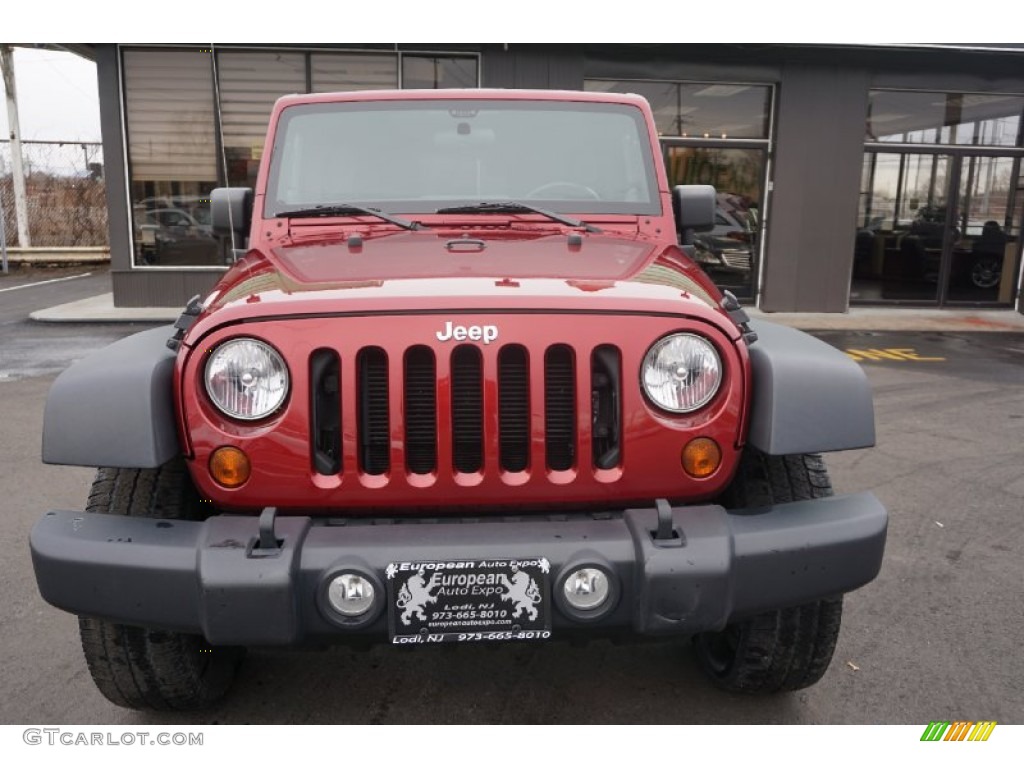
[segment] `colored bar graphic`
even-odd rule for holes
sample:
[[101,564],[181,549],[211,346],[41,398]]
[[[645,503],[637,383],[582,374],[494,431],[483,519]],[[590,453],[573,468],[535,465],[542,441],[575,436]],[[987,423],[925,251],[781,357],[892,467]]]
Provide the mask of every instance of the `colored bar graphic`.
[[930,721],[920,739],[922,741],[987,741],[991,735],[997,723],[996,721]]
[[951,727],[943,740],[946,741],[963,741],[966,737],[973,723],[970,721],[954,721]]
[[992,732],[997,724],[996,721],[979,721],[975,726],[968,739],[971,741],[987,741]]
[[931,721],[926,728],[920,740],[923,741],[940,741],[946,730],[950,726],[950,721]]

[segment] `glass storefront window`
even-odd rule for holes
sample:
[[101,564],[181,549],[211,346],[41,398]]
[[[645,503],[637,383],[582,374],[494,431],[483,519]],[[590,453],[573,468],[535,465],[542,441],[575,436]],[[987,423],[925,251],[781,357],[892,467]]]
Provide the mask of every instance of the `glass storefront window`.
[[1024,96],[1000,94],[927,92],[874,90],[869,95],[866,141],[920,144],[991,146],[1021,147],[1022,115],[1024,111]]
[[209,218],[209,194],[218,181],[212,72],[209,54],[195,51],[128,51],[124,52],[124,90],[130,181],[131,217],[133,227],[134,265],[178,266],[223,264],[223,246],[212,234]]
[[402,89],[474,88],[478,86],[478,65],[476,57],[458,57],[402,54]]
[[729,139],[768,139],[772,87],[746,84],[654,81],[586,80],[585,90],[637,94],[646,98],[653,110],[658,131],[661,135],[690,138]]
[[281,95],[306,92],[306,57],[303,53],[283,52],[219,52],[217,62],[221,111],[223,148],[226,159],[229,185],[254,187],[270,114],[275,102]]
[[135,266],[222,266],[232,261],[230,240],[212,235],[209,204],[210,191],[220,185],[255,187],[270,113],[276,100],[285,94],[398,88],[400,73],[403,88],[478,87],[479,67],[477,56],[331,51],[207,49],[129,49],[122,52],[125,116],[129,165]]
[[354,91],[398,88],[398,64],[396,55],[313,53],[310,58],[312,92]]
[[[742,299],[754,298],[763,223],[764,186],[767,172],[772,90],[772,86],[734,83],[592,79],[585,81],[585,89],[590,91],[639,94],[649,101],[662,140],[670,185],[711,184],[718,192],[715,229],[695,237],[695,258],[719,287],[729,290]],[[738,140],[744,140],[744,146],[734,146]]]

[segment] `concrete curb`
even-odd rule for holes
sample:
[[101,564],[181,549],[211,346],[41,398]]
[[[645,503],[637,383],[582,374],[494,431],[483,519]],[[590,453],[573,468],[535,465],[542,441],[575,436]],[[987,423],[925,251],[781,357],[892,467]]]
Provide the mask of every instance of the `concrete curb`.
[[114,306],[112,293],[108,293],[32,312],[28,315],[32,321],[51,323],[128,323],[133,322],[166,323],[173,322],[181,313],[182,307],[119,308]]
[[51,264],[69,265],[74,264],[97,264],[110,262],[110,252],[108,247],[46,247],[30,248],[10,247],[7,249],[8,263],[13,264],[42,265]]

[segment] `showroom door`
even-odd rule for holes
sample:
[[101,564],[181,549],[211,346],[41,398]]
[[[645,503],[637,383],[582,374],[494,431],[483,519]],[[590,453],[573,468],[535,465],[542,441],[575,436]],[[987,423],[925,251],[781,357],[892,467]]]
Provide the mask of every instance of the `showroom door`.
[[899,302],[942,306],[958,304],[1008,306],[1013,302],[1021,248],[1020,230],[1024,200],[1020,158],[967,150],[945,149],[941,152],[897,152],[869,151],[865,153],[850,303]]
[[943,303],[957,303],[1009,305],[1013,301],[1021,246],[1020,231],[1024,198],[1021,194],[1020,158],[964,154],[958,156],[952,186],[956,193],[952,199],[950,220],[947,224],[945,269],[940,278],[942,289],[939,300]]
[[745,146],[708,144],[687,145],[682,141],[663,140],[670,186],[685,184],[710,184],[716,188],[717,198],[715,225],[711,231],[697,234],[695,238],[695,258],[719,287],[731,291],[740,299],[752,300],[755,293],[761,244],[764,240],[764,194],[768,160],[768,148],[762,143],[744,142]]

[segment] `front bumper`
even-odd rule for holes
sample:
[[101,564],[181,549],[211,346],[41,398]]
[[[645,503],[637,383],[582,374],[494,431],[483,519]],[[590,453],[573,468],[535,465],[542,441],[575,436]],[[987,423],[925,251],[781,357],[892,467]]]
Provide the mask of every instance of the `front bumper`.
[[305,517],[279,517],[275,527],[281,550],[269,558],[255,548],[259,523],[254,517],[216,516],[199,523],[60,511],[47,513],[31,532],[32,558],[41,595],[52,605],[70,612],[125,623],[204,635],[211,643],[226,645],[283,645],[360,636],[387,640],[386,611],[360,626],[344,626],[330,620],[317,601],[327,578],[342,569],[360,570],[380,583],[389,562],[496,558],[548,558],[556,586],[568,572],[585,564],[600,564],[617,579],[618,604],[598,621],[582,621],[555,608],[552,621],[555,635],[575,629],[655,635],[687,634],[720,629],[733,620],[850,591],[870,582],[880,570],[887,528],[887,511],[871,493],[864,493],[729,512],[714,504],[671,509],[676,539],[657,541],[658,514],[655,508],[576,516],[375,521],[320,521]]

